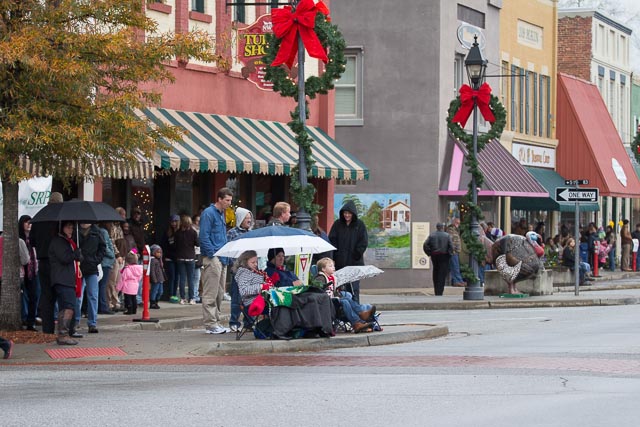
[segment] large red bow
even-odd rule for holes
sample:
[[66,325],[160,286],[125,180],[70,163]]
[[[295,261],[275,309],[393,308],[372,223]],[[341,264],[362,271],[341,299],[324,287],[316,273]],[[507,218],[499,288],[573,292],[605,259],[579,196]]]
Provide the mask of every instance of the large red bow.
[[292,69],[298,47],[297,36],[299,32],[304,45],[310,56],[321,60],[326,63],[328,60],[326,52],[316,34],[314,30],[317,10],[313,0],[300,0],[293,14],[291,6],[273,9],[272,14],[273,31],[277,38],[281,40],[280,48],[271,66],[277,66],[285,63]]
[[479,109],[485,120],[491,123],[495,122],[495,117],[489,106],[489,104],[491,97],[491,87],[485,82],[478,90],[474,90],[466,84],[461,87],[459,91],[460,95],[461,105],[457,112],[453,118],[452,121],[456,123],[460,123],[463,128],[472,112],[475,98]]

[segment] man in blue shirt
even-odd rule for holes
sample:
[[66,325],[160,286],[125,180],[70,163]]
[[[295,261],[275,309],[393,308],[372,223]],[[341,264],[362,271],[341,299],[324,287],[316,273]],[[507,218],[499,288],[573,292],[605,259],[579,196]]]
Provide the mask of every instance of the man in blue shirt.
[[225,216],[225,211],[232,204],[233,193],[229,188],[223,187],[217,193],[216,202],[212,204],[202,212],[200,223],[200,247],[203,260],[202,276],[203,290],[201,296],[203,311],[203,322],[207,333],[214,334],[221,334],[231,331],[220,324],[220,318],[221,306],[225,290],[227,262],[226,258],[214,256],[214,253],[227,243],[227,234]]

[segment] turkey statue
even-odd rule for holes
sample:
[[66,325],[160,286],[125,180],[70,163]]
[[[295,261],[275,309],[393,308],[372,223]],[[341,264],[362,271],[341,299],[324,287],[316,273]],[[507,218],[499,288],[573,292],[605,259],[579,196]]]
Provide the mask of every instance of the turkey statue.
[[540,258],[544,253],[543,247],[537,243],[540,239],[535,232],[528,232],[526,236],[511,234],[505,236],[497,240],[492,247],[492,255],[496,268],[508,285],[508,294],[518,294],[516,287],[516,283],[533,277],[544,268]]

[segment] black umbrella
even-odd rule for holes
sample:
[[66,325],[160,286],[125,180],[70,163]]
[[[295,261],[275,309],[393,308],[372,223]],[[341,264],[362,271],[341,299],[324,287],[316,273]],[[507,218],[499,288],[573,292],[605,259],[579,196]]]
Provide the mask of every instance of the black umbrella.
[[102,202],[86,201],[74,199],[61,203],[56,203],[48,204],[37,213],[34,216],[30,221],[31,223],[44,222],[51,222],[72,221],[80,223],[115,222],[123,222],[124,220],[112,206]]

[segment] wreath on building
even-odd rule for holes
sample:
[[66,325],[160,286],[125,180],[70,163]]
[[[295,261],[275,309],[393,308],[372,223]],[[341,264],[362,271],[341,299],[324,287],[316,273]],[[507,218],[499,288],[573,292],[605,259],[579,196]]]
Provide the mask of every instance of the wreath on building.
[[[448,111],[447,126],[451,134],[458,140],[464,143],[467,153],[473,153],[473,137],[463,129],[473,109],[475,99],[481,114],[491,125],[489,131],[483,134],[478,134],[476,147],[478,153],[484,148],[488,141],[500,138],[506,124],[506,110],[497,97],[491,94],[491,87],[485,83],[476,92],[467,85],[463,85],[460,90],[460,95],[451,101]],[[472,234],[470,224],[473,213],[479,222],[483,217],[480,207],[472,202],[472,182],[470,181],[467,192],[461,204],[465,206],[465,214],[461,222],[461,238],[468,252],[474,256],[478,263],[482,263],[486,254],[483,244]],[[478,159],[467,154],[465,163],[469,172],[475,180],[476,188],[481,187],[484,182],[484,177],[479,167]],[[475,283],[478,279],[468,265],[460,264],[461,272],[466,281]]]
[[[315,14],[313,31],[308,28],[299,30],[306,48],[310,55],[326,61],[322,75],[308,77],[305,81],[305,96],[312,100],[319,94],[327,94],[334,86],[334,82],[340,78],[346,67],[344,52],[347,44],[337,26],[331,23],[329,11],[321,1],[314,5],[313,0],[300,0],[295,8],[286,5],[283,9],[272,9],[274,34],[268,34],[266,52],[263,60],[265,64],[269,64],[266,68],[265,79],[273,83],[273,90],[285,97],[291,97],[298,103],[298,83],[295,78],[293,61],[297,52],[297,29],[293,38],[290,32],[286,34],[279,33],[277,22],[286,19],[293,19],[296,24],[303,28],[304,14]],[[299,208],[303,208],[312,216],[320,210],[320,206],[313,204],[316,189],[310,184],[303,188],[299,180],[299,166],[295,165],[291,174],[291,192],[293,201]],[[295,133],[296,143],[302,148],[308,171],[312,171],[314,162],[312,155],[312,140],[309,136],[299,117],[299,105],[290,113],[291,119],[287,126]],[[309,117],[308,103],[305,97],[306,117]],[[275,61],[280,57],[287,58],[281,64],[281,60]],[[295,39],[296,43],[292,46],[291,39]]]
[[640,164],[640,127],[639,125],[639,129],[631,143],[631,148],[635,157],[636,161]]

